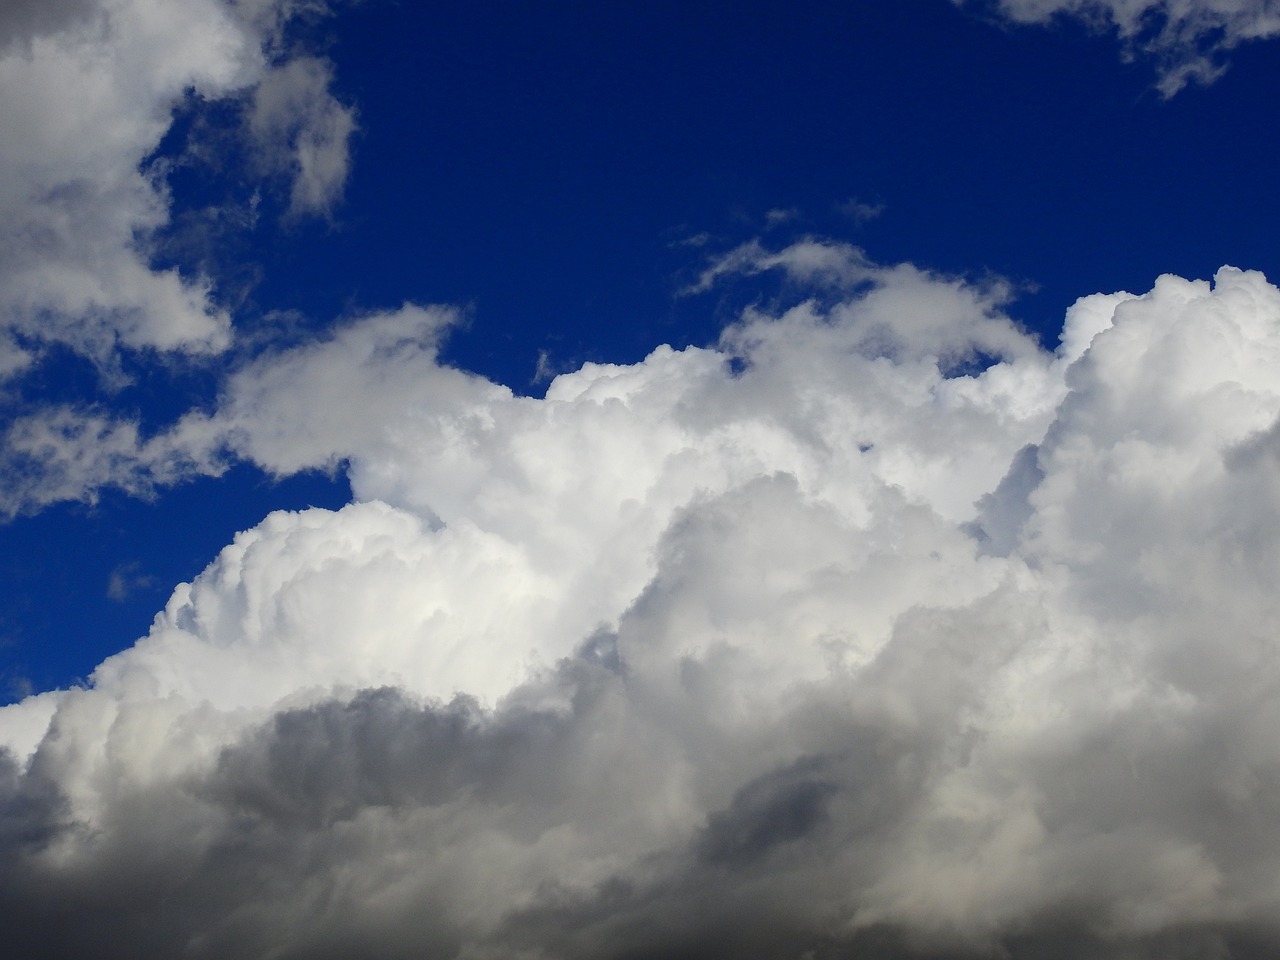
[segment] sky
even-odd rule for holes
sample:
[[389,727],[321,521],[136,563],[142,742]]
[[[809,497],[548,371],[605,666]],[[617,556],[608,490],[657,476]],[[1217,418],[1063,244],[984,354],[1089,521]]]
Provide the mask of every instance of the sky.
[[1255,960],[1280,950],[1280,645],[1280,294],[1276,244],[1280,9],[1272,0],[862,0],[768,3],[407,3],[394,0],[17,0],[0,7],[0,905],[5,949],[25,957],[451,958],[477,960],[781,957]]

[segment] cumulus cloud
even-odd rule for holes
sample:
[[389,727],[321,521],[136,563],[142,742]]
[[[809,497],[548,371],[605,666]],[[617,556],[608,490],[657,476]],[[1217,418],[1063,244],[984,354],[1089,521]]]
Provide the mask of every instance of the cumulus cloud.
[[[1205,84],[1213,82],[1226,70],[1225,57],[1233,48],[1247,41],[1280,35],[1280,7],[1271,0],[995,0],[993,5],[1004,16],[1019,23],[1046,23],[1060,16],[1074,16],[1102,30],[1114,30],[1128,49],[1154,58],[1159,72],[1159,90],[1166,96],[1172,96],[1193,80]],[[953,0],[960,5],[973,0]]]
[[714,265],[714,278],[781,269],[793,285],[789,302],[750,311],[711,348],[658,349],[636,365],[586,364],[532,398],[438,363],[436,347],[454,314],[416,306],[351,320],[328,340],[264,355],[234,375],[217,410],[181,428],[209,431],[206,443],[281,472],[345,462],[356,500],[342,510],[274,514],[236,538],[193,583],[178,586],[146,638],[100,665],[85,688],[44,693],[0,710],[0,901],[11,946],[25,956],[556,957],[1264,957],[1280,946],[1277,817],[1275,586],[1280,553],[1280,293],[1259,274],[1224,268],[1211,283],[1162,276],[1149,293],[1085,297],[1067,315],[1060,349],[1049,354],[1004,314],[1005,290],[870,261],[858,250],[814,239],[776,252],[748,246]]
[[[252,97],[255,104],[249,126],[260,153],[277,166],[288,157],[296,212],[328,211],[344,181],[351,112],[336,106],[321,87],[329,75],[309,57],[285,58],[277,52],[280,25],[303,5],[287,2],[227,3],[216,0],[153,3],[140,0],[68,0],[64,2],[7,4],[0,16],[0,128],[6,132],[0,144],[0,378],[28,369],[50,342],[66,345],[110,372],[119,349],[209,354],[224,350],[230,340],[230,318],[217,299],[211,278],[153,266],[153,237],[169,218],[169,196],[159,168],[142,164],[159,146],[180,101]],[[279,122],[280,109],[297,109],[298,114],[287,128]]]

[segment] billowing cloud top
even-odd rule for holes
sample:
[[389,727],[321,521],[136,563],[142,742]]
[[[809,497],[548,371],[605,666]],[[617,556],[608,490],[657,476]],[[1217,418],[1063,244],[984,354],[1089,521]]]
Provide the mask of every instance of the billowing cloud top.
[[1257,274],[1223,268],[1213,284],[1163,277],[1147,295],[1088,296],[1071,309],[1057,353],[1046,353],[1000,312],[1004,294],[904,266],[878,267],[853,249],[815,240],[774,252],[750,245],[712,271],[786,270],[814,296],[778,313],[750,312],[711,349],[659,349],[634,366],[585,365],[533,399],[438,364],[434,347],[449,312],[411,307],[354,321],[328,341],[270,355],[243,371],[203,428],[273,470],[348,458],[357,501],[342,510],[274,514],[241,535],[191,584],[180,585],[144,640],[100,665],[86,688],[42,694],[0,711],[4,756],[0,903],[22,955],[599,957],[837,955],[867,949],[885,956],[1159,956],[1174,941],[1190,956],[1261,956],[1276,945],[1275,740],[1275,593],[1280,493],[1280,293]]

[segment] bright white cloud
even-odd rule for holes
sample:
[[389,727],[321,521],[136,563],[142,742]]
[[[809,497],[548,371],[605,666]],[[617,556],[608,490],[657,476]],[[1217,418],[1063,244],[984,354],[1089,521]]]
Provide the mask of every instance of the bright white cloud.
[[[170,125],[172,111],[185,96],[219,100],[257,90],[250,126],[257,145],[273,172],[287,157],[295,212],[328,211],[344,181],[352,116],[322,89],[329,75],[310,58],[270,62],[280,22],[299,6],[291,3],[230,4],[214,0],[85,0],[77,2],[8,5],[0,16],[0,194],[0,377],[28,367],[45,343],[60,342],[89,357],[109,373],[119,348],[206,353],[224,350],[230,339],[230,317],[217,303],[210,280],[152,267],[150,238],[168,221],[169,198],[163,180],[141,168]],[[296,111],[290,125],[278,121],[282,108]]]
[[[753,246],[727,259],[735,271],[787,270],[804,300],[775,314],[749,313],[713,349],[657,350],[637,365],[584,365],[533,399],[438,364],[435,346],[453,314],[414,307],[352,320],[328,340],[261,357],[231,379],[219,410],[178,428],[281,473],[346,460],[358,501],[341,510],[274,514],[237,538],[194,583],[179,587],[145,639],[99,666],[88,688],[44,695],[0,711],[13,759],[0,773],[0,899],[20,924],[12,942],[60,956],[107,930],[118,954],[580,957],[724,953],[752,958],[865,949],[900,957],[957,953],[1066,956],[1262,956],[1277,941],[1276,704],[1274,572],[1280,562],[1280,293],[1260,275],[1224,268],[1211,284],[1163,276],[1148,294],[1084,297],[1068,315],[1060,351],[1049,355],[1001,313],[1004,291],[870,262],[856,250],[813,240],[776,252]],[[134,906],[149,889],[167,890],[163,919]],[[84,922],[53,924],[53,907]]]
[[[1021,23],[1046,23],[1059,16],[1073,16],[1104,29],[1114,29],[1129,49],[1139,50],[1155,59],[1160,74],[1159,87],[1164,96],[1172,96],[1193,80],[1207,84],[1217,79],[1225,70],[1224,55],[1245,41],[1274,37],[1280,33],[1280,8],[1271,0],[996,0],[995,7],[1006,17]],[[973,0],[952,0],[961,5]]]

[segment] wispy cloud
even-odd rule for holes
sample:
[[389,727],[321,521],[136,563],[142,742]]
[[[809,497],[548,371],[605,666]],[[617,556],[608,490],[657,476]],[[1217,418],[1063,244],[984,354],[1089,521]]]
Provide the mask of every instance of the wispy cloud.
[[774,208],[767,211],[765,215],[765,225],[767,230],[795,220],[800,217],[800,210],[793,208]]
[[349,170],[349,141],[356,128],[354,109],[338,102],[330,91],[332,75],[330,65],[314,57],[297,57],[268,72],[253,92],[248,126],[260,168],[264,173],[285,175],[291,183],[289,214],[296,216],[307,214],[329,215],[344,188]]
[[156,585],[156,579],[142,571],[140,562],[133,561],[119,565],[113,569],[109,576],[106,591],[108,598],[114,601],[121,602],[127,600],[139,590],[151,587]]
[[[990,4],[1002,15],[1020,23],[1047,23],[1060,16],[1077,17],[1101,30],[1115,30],[1128,54],[1140,54],[1153,60],[1159,73],[1158,88],[1165,97],[1173,96],[1190,82],[1211,83],[1225,73],[1227,53],[1244,42],[1280,35],[1280,10],[1272,0],[997,0]],[[960,5],[981,6],[971,0],[953,0]]]
[[886,209],[885,203],[870,203],[856,197],[852,197],[837,206],[838,211],[856,224],[861,224],[880,217]]

